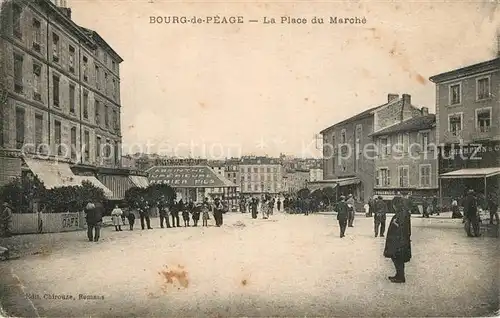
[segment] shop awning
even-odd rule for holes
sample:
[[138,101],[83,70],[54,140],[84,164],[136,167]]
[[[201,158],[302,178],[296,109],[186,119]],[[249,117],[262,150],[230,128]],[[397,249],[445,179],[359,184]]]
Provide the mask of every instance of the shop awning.
[[130,179],[128,175],[106,175],[100,174],[102,175],[98,175],[98,180],[102,183],[109,189],[112,191],[113,195],[109,200],[123,200],[125,197],[125,192],[132,187],[136,187],[134,183]]
[[167,184],[175,188],[213,188],[236,187],[236,185],[223,176],[215,172],[214,170],[207,166],[157,166],[148,170],[149,176],[149,182],[153,184]]
[[481,178],[494,176],[500,174],[500,167],[493,167],[491,168],[474,168],[462,169],[445,173],[440,175],[440,178],[445,179],[452,179],[475,178]]
[[77,183],[81,184],[85,181],[89,182],[96,187],[102,189],[107,199],[109,199],[113,198],[113,192],[98,180],[96,177],[92,176],[75,176],[75,179],[79,182]]
[[353,177],[351,178],[337,179],[337,182],[339,186],[345,186],[349,185],[358,184],[360,183],[360,179],[356,177]]
[[24,160],[26,164],[33,174],[35,174],[38,178],[44,185],[45,189],[52,189],[56,187],[71,186],[77,185],[81,185],[80,179],[78,181],[70,168],[69,164],[61,162],[56,161],[42,160],[37,159],[25,158]]
[[129,178],[136,187],[142,188],[146,188],[149,186],[149,182],[147,177],[143,176],[129,176]]

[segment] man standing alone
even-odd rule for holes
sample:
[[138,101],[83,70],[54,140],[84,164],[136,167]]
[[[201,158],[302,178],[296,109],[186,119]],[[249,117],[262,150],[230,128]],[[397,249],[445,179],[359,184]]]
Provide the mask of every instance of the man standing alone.
[[[480,236],[480,230],[479,219],[477,213],[477,200],[474,195],[474,190],[470,189],[468,193],[464,203],[464,215],[466,219],[465,225],[468,237],[472,237],[474,236],[476,237]],[[473,233],[471,233],[471,225],[473,229]]]
[[352,194],[349,194],[349,198],[347,199],[348,211],[348,225],[349,227],[353,227],[353,224],[355,216],[355,202],[354,198]]
[[89,202],[85,208],[87,227],[87,232],[88,238],[90,242],[97,242],[100,237],[100,230],[102,223],[102,213],[101,209],[91,202]]
[[345,201],[345,196],[341,196],[340,198],[340,202],[338,202],[336,207],[337,215],[337,219],[339,224],[340,230],[340,238],[343,238],[345,235],[345,231],[347,226],[348,216],[348,207]]
[[384,237],[386,221],[387,206],[383,200],[382,196],[379,196],[375,202],[374,224],[375,236],[376,237],[377,237],[379,233],[379,228],[380,230],[380,237]]

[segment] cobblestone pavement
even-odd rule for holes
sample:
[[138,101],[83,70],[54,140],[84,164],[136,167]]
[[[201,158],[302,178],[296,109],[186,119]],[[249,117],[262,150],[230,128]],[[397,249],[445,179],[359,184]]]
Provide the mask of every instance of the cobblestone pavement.
[[[407,284],[391,284],[386,277],[393,274],[392,262],[382,256],[385,239],[373,237],[373,220],[357,214],[354,228],[348,228],[345,239],[339,238],[335,215],[317,214],[308,216],[276,214],[268,220],[252,220],[249,214],[234,213],[225,215],[224,227],[160,229],[156,218],[151,222],[156,229],[116,232],[111,228],[105,228],[98,243],[89,243],[84,232],[18,236],[0,241],[0,245],[16,249],[20,259],[0,263],[0,294],[5,310],[14,316],[163,316],[267,316],[272,315],[305,316],[485,316],[499,309],[499,239],[486,237],[466,238],[461,220],[451,220],[448,215],[428,219],[412,217],[412,260],[407,265]],[[74,299],[43,299],[61,295],[71,295]],[[81,295],[98,297],[103,299],[79,299]]]

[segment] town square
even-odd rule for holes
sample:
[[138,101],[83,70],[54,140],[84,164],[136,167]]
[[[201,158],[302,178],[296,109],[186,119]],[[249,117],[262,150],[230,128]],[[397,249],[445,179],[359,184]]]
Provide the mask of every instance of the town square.
[[282,3],[133,1],[53,0],[0,0],[0,317],[184,317],[313,316],[346,317],[499,316],[500,83],[500,9],[494,2],[341,2]]

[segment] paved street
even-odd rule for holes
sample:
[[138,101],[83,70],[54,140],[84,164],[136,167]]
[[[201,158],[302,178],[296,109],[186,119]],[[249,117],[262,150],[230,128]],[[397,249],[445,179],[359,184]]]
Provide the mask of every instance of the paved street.
[[[114,232],[111,228],[104,229],[100,243],[88,243],[85,232],[18,236],[8,240],[0,241],[0,245],[11,247],[14,242],[23,246],[21,259],[0,263],[2,285],[0,290],[5,308],[12,315],[69,316],[252,316],[287,315],[292,316],[463,316],[486,315],[499,308],[499,252],[498,239],[484,237],[472,239],[466,237],[460,220],[445,218],[424,219],[412,217],[413,258],[407,267],[407,284],[391,284],[386,277],[393,274],[393,263],[382,256],[384,239],[373,237],[372,220],[358,214],[354,228],[348,228],[346,239],[339,239],[335,216],[322,214],[308,216],[275,214],[271,220],[252,220],[249,214],[226,214],[224,227],[168,229],[158,229],[158,219],[153,220],[154,230]],[[72,295],[76,300],[43,299],[45,294]],[[79,294],[101,296],[105,299],[79,300]],[[23,291],[31,295],[31,303],[18,295]]]

